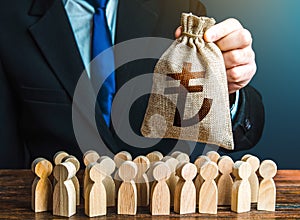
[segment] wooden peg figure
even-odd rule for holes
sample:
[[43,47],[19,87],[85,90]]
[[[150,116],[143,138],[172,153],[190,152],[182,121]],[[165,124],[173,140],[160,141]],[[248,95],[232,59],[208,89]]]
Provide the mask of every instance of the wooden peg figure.
[[197,173],[197,169],[195,165],[194,164],[185,162],[177,166],[176,173],[179,178],[180,178],[177,184],[175,189],[174,200],[174,212],[181,214],[195,213],[196,207],[196,190],[193,181]]
[[231,195],[233,183],[233,179],[232,179],[231,175],[233,168],[234,161],[228,156],[221,156],[218,162],[218,168],[220,173],[221,173],[217,182],[218,192],[218,205],[231,205]]
[[[145,156],[149,159],[150,163],[150,168],[153,168],[154,163],[158,161],[161,161],[163,157],[163,154],[161,152],[157,151],[154,151],[149,153]],[[149,181],[149,188],[151,189],[154,182],[154,181],[151,177],[150,179],[151,174],[149,173],[147,173]]]
[[76,173],[76,168],[73,163],[69,162],[64,162],[59,164],[54,167],[53,175],[57,182],[54,188],[53,197],[53,215],[68,217],[73,216],[76,212],[76,193],[74,185],[71,179],[73,178]]
[[168,186],[166,182],[167,180],[170,176],[171,172],[168,166],[163,162],[156,162],[154,165],[153,171],[152,175],[155,180],[155,182],[152,187],[151,194],[151,200],[150,211],[152,215],[169,215],[170,213],[170,191]]
[[204,181],[204,180],[200,174],[200,170],[203,165],[207,162],[208,162],[212,161],[206,156],[202,155],[196,159],[194,163],[197,168],[197,175],[195,179],[194,180],[194,184],[196,188],[196,205],[200,204],[199,203],[199,195],[201,187]]
[[32,207],[33,211],[38,212],[48,211],[52,210],[52,196],[53,190],[51,182],[48,178],[51,174],[53,168],[51,162],[43,158],[36,158],[32,163],[32,170],[37,176],[34,180],[32,186]]
[[123,182],[121,184],[118,191],[118,203],[117,210],[118,214],[135,215],[137,210],[137,191],[135,183],[133,180],[135,177],[137,173],[137,167],[135,163],[131,161],[125,161],[120,167],[118,171],[119,175],[119,176]]
[[190,160],[189,155],[180,151],[175,151],[171,154],[171,158],[172,157],[176,159],[180,162],[190,162]]
[[261,163],[259,170],[259,175],[263,178],[261,182],[260,181],[258,198],[257,209],[260,210],[271,211],[275,211],[276,199],[276,187],[275,183],[273,179],[277,172],[277,166],[273,161],[269,160],[266,160]]
[[132,161],[136,163],[138,170],[137,174],[134,181],[135,181],[137,189],[137,205],[140,206],[148,206],[149,204],[150,194],[150,190],[149,181],[148,177],[146,173],[150,167],[150,162],[148,158],[144,156],[138,156]]
[[[58,151],[53,157],[54,165],[58,165],[58,164],[62,163],[63,158],[67,156],[69,156],[69,155],[67,152],[63,151]],[[53,182],[53,188],[54,188],[56,184],[56,180],[54,177]]]
[[204,180],[199,193],[199,213],[202,213],[217,214],[218,198],[218,191],[217,186],[214,179],[218,176],[218,167],[216,163],[211,161],[210,162],[206,162],[200,169],[200,174]]
[[258,158],[252,155],[248,154],[247,154],[243,156],[241,160],[245,162],[247,162],[251,165],[252,169],[251,175],[250,175],[249,179],[251,190],[251,202],[253,203],[257,203],[258,198],[259,182],[258,178],[256,173],[260,165],[260,162]]
[[105,187],[106,191],[106,195],[107,201],[106,203],[108,207],[112,207],[115,206],[115,198],[116,198],[115,194],[116,190],[115,187],[115,183],[111,175],[112,175],[115,170],[115,163],[110,157],[106,156],[103,156],[99,158],[97,162],[100,163],[101,169],[103,173],[104,171],[105,177],[103,183]]
[[101,161],[100,163],[94,162],[96,163],[90,163],[87,167],[87,174],[90,179],[89,183],[86,187],[85,210],[85,214],[90,217],[92,217],[106,215],[107,211],[106,194],[106,190],[103,181],[106,175],[106,174],[102,169]]
[[157,151],[153,151],[153,152],[147,154],[146,157],[149,159],[150,163],[154,163],[154,162],[162,160],[163,156],[161,152]]
[[83,161],[85,166],[86,166],[83,179],[83,196],[85,199],[86,191],[86,187],[89,183],[90,178],[89,178],[87,173],[88,171],[88,169],[87,168],[89,164],[97,162],[97,161],[100,157],[100,156],[97,152],[93,150],[90,150],[86,152],[85,153],[83,156]]
[[250,164],[247,162],[240,161],[236,161],[233,166],[233,173],[236,178],[235,179],[232,189],[231,206],[231,210],[238,213],[246,212],[250,211],[251,207],[251,189],[250,184],[248,179],[251,174],[252,169]]
[[[77,206],[80,205],[80,186],[79,181],[75,173],[74,177],[72,177],[72,181],[74,185],[76,192],[76,204]],[[69,162],[73,163],[76,168],[76,173],[79,171],[80,167],[80,163],[77,158],[71,155],[69,155],[62,159],[62,162]]]
[[180,177],[176,176],[176,168],[179,162],[178,161],[178,160],[170,156],[165,156],[162,160],[169,168],[171,173],[169,178],[167,179],[167,183],[169,187],[170,193],[170,203],[173,208],[174,205],[174,197],[176,185]]
[[211,161],[217,163],[218,163],[218,161],[220,157],[219,153],[218,153],[215,151],[210,151],[206,153],[206,157],[207,155]]
[[130,153],[126,151],[122,151],[118,153],[114,156],[114,161],[117,169],[114,175],[115,186],[116,192],[115,190],[115,195],[118,195],[118,190],[121,183],[121,180],[118,174],[118,170],[122,164],[126,161],[132,161],[132,157]]

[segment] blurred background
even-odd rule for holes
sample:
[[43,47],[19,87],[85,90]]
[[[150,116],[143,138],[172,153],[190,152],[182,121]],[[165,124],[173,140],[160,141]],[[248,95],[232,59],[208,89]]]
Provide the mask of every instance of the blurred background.
[[[273,159],[277,164],[280,169],[300,169],[300,59],[300,0],[234,0],[202,0],[207,9],[208,16],[213,17],[219,22],[227,18],[232,17],[236,18],[252,33],[253,41],[253,47],[256,53],[256,60],[258,68],[257,72],[251,84],[260,91],[263,97],[266,115],[265,129],[262,138],[255,148],[247,152],[258,156],[261,159]],[[246,153],[245,152],[232,154],[233,158],[237,159]]]

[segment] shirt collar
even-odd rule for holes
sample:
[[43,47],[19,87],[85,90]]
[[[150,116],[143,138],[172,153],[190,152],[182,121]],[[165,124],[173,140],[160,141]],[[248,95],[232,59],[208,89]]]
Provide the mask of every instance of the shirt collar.
[[64,6],[67,7],[68,7],[68,4],[76,5],[80,7],[82,9],[77,12],[82,11],[86,13],[94,13],[94,7],[87,2],[88,1],[82,0],[62,0]]

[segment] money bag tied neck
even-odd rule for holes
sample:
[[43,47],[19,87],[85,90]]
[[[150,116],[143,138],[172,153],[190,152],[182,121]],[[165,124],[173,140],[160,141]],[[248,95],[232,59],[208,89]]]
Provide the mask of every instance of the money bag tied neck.
[[226,71],[221,51],[214,43],[208,43],[203,40],[203,35],[205,31],[215,24],[215,19],[204,17],[198,17],[191,14],[183,13],[181,18],[182,30],[182,36],[174,42],[162,56],[156,64],[153,76],[153,85],[147,108],[141,130],[142,134],[146,137],[153,138],[170,138],[194,141],[217,145],[227,149],[234,149],[230,112],[229,103],[229,97],[227,83]]

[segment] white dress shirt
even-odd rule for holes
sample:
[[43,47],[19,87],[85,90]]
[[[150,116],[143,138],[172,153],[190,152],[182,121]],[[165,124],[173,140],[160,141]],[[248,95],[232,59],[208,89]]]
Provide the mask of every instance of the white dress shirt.
[[[77,44],[79,50],[85,67],[87,68],[91,60],[91,49],[93,25],[93,15],[95,11],[94,7],[84,0],[62,0],[70,22]],[[106,11],[106,15],[109,29],[111,34],[112,42],[114,45],[115,40],[116,20],[118,0],[109,0],[107,4]],[[86,72],[90,77],[89,71]]]

